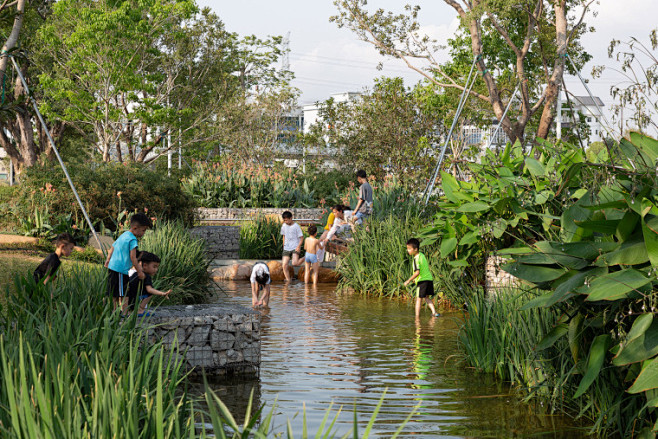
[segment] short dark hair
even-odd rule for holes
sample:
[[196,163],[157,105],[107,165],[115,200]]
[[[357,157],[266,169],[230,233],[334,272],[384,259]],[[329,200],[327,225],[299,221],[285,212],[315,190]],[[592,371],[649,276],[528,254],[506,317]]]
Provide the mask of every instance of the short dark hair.
[[55,245],[57,246],[61,244],[61,243],[77,245],[75,239],[71,234],[67,233],[60,233],[56,238]]
[[282,214],[282,218],[285,219],[292,218],[293,216],[291,212],[289,211],[284,211]]
[[270,278],[269,274],[265,272],[258,273],[255,277],[256,282],[261,285],[265,285],[269,280]]
[[153,225],[151,219],[144,214],[142,213],[136,213],[131,217],[130,224],[131,228],[133,225],[144,226],[151,228],[153,227]]
[[150,252],[145,251],[141,251],[138,260],[143,263],[160,263],[161,259],[156,255]]
[[365,170],[358,170],[356,173],[357,178],[367,178],[367,174],[366,174]]
[[410,246],[415,249],[418,250],[420,246],[420,242],[418,239],[414,238],[410,238],[405,245]]
[[313,225],[310,225],[307,230],[309,235],[313,236],[317,234],[317,226]]
[[341,204],[334,205],[332,209],[335,210],[339,212],[344,212],[345,208],[345,206]]

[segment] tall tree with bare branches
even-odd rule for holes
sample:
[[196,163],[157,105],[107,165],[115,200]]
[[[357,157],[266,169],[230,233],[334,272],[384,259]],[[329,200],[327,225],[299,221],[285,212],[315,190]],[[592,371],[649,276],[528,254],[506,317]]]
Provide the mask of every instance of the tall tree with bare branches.
[[[579,37],[587,30],[584,21],[596,0],[442,0],[454,9],[461,22],[460,32],[454,40],[463,42],[461,49],[453,47],[453,57],[468,50],[470,57],[456,61],[469,66],[475,60],[479,76],[479,87],[474,87],[470,94],[491,110],[495,119],[502,120],[502,128],[510,139],[524,141],[532,120],[536,117],[536,135],[541,138],[548,137],[554,117],[558,93],[567,65],[567,52],[580,65],[589,58],[579,44]],[[440,48],[437,42],[422,34],[418,18],[420,7],[408,5],[404,14],[397,14],[380,9],[373,12],[367,10],[367,0],[335,0],[339,14],[331,18],[338,26],[350,29],[362,40],[371,44],[384,56],[400,59],[443,92],[464,89],[464,69],[455,68],[455,60],[447,65],[437,61],[437,52]],[[520,105],[503,118],[504,111],[511,93],[504,93],[504,88],[514,88],[515,83],[520,84]]]

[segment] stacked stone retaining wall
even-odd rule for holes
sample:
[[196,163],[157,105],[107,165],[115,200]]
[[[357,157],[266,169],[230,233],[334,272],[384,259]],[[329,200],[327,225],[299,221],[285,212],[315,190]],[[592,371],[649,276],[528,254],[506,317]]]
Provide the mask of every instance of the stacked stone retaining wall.
[[311,220],[317,220],[321,218],[323,214],[323,209],[313,208],[221,208],[198,208],[197,212],[199,220],[204,221],[242,221],[252,219],[258,216],[279,216],[286,210],[291,211],[294,219]]
[[203,239],[206,244],[206,254],[210,260],[221,259],[236,259],[239,257],[240,241],[240,226],[200,226],[189,230],[192,236]]
[[151,342],[162,340],[166,347],[176,346],[179,354],[183,356],[186,368],[194,373],[199,373],[203,370],[210,375],[224,375],[231,372],[249,374],[258,372],[260,364],[260,314],[253,310],[236,305],[222,304],[216,305],[163,306],[158,308],[155,315],[150,317],[141,324],[149,326],[148,335]]

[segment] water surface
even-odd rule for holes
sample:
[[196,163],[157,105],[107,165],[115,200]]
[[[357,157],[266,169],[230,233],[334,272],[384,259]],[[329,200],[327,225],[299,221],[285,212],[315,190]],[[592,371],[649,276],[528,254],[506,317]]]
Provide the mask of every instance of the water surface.
[[[262,362],[259,380],[231,379],[212,383],[213,388],[238,417],[244,412],[250,393],[269,410],[276,401],[275,424],[281,433],[289,417],[297,437],[302,429],[301,408],[305,407],[309,431],[313,437],[332,401],[334,413],[342,406],[334,431],[342,435],[353,426],[354,409],[363,428],[385,391],[386,395],[374,429],[375,437],[389,437],[416,406],[418,411],[405,428],[403,437],[430,438],[584,438],[586,430],[564,416],[549,414],[541,405],[523,403],[513,389],[465,366],[457,341],[457,333],[462,317],[461,313],[448,313],[439,318],[431,318],[426,309],[417,321],[409,303],[349,294],[336,294],[331,283],[309,288],[300,282],[288,286],[281,284],[272,285],[271,309],[262,312]],[[220,284],[225,293],[217,293],[217,301],[232,301],[250,307],[250,284],[231,282]]]

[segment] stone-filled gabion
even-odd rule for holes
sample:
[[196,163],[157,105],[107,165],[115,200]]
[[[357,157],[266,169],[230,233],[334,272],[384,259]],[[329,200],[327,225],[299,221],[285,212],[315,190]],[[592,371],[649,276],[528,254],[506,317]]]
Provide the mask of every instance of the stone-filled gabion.
[[323,214],[323,209],[315,208],[199,208],[197,211],[198,217],[201,221],[234,220],[247,220],[252,219],[258,216],[280,216],[283,212],[287,210],[291,212],[295,220],[319,220]]
[[154,315],[145,319],[143,324],[149,326],[149,341],[155,342],[161,339],[166,346],[177,345],[179,354],[184,356],[186,365],[193,373],[199,373],[203,370],[209,375],[223,375],[229,372],[246,373],[257,373],[260,363],[260,313],[237,305],[217,304],[213,305],[164,306],[157,308]]
[[190,234],[195,237],[203,239],[206,244],[206,252],[207,256],[210,260],[219,259],[236,259],[239,257],[240,239],[240,226],[199,226],[191,229]]

